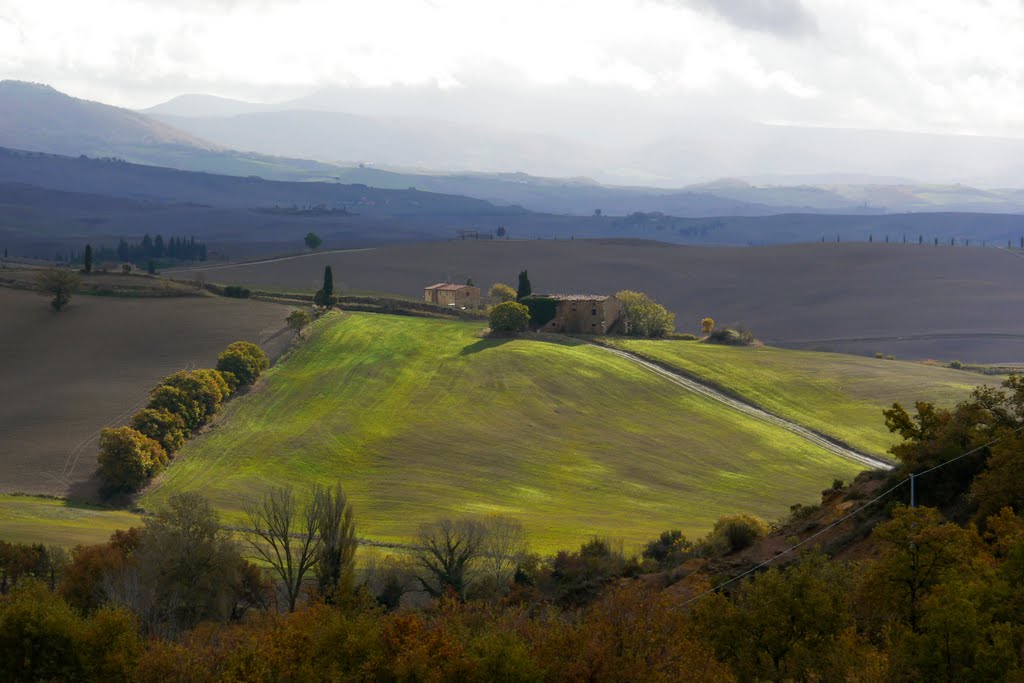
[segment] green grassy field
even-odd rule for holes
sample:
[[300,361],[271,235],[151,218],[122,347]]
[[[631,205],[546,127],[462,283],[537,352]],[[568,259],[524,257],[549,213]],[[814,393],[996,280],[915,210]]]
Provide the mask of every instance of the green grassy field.
[[778,428],[738,415],[714,402],[689,393],[649,371],[595,347],[569,339],[529,340],[482,340],[479,324],[368,314],[350,313],[321,320],[313,337],[269,373],[255,391],[230,403],[217,426],[188,444],[162,478],[140,501],[144,508],[157,509],[175,492],[196,490],[211,498],[229,522],[241,522],[242,497],[261,493],[273,485],[341,481],[355,503],[361,536],[390,541],[406,541],[421,523],[441,516],[500,512],[523,519],[535,548],[545,551],[576,544],[596,533],[638,544],[670,526],[701,534],[722,514],[745,510],[776,519],[794,502],[813,502],[834,477],[851,477],[859,467],[823,451]]
[[141,516],[132,513],[88,506],[75,505],[59,499],[26,496],[0,495],[0,539],[11,542],[52,544],[70,546],[105,542],[115,530],[141,525]]
[[894,361],[840,354],[786,350],[768,347],[732,347],[685,341],[662,341],[607,338],[612,346],[633,352],[707,381],[771,412],[840,440],[864,452],[883,455],[898,439],[885,428],[882,410],[898,401],[910,409],[918,399],[949,406],[965,398],[975,386],[982,384],[997,385],[1004,377],[995,377],[910,362]]

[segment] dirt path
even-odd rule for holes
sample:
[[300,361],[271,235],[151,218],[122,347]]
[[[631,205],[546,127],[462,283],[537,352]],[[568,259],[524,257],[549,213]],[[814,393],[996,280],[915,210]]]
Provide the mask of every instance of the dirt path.
[[330,254],[367,251],[371,251],[375,249],[373,246],[368,248],[348,249],[343,249],[313,252],[289,256],[267,259],[234,263],[222,265],[215,265],[196,267],[186,267],[167,270],[163,272],[170,275],[180,272],[195,272],[217,270],[250,266],[286,261]]
[[841,457],[874,469],[891,470],[893,466],[882,459],[853,450],[817,432],[770,413],[762,409],[731,397],[711,387],[660,366],[628,352],[603,346],[598,346],[603,349],[644,367],[678,385],[692,392],[714,400],[736,411],[782,428],[819,447]]

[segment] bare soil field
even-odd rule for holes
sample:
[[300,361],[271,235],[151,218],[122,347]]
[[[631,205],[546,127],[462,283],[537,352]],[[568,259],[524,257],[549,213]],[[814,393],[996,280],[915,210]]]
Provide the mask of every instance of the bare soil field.
[[[647,292],[675,312],[680,331],[697,332],[702,317],[711,316],[720,324],[744,323],[764,342],[785,347],[866,354],[880,352],[910,359],[932,358],[980,363],[1016,363],[1024,360],[1024,258],[1006,249],[880,244],[807,244],[747,248],[679,246],[640,240],[441,241],[440,242],[308,255],[263,263],[205,268],[202,275],[208,281],[291,291],[312,291],[318,288],[324,265],[332,264],[336,287],[420,296],[423,285],[447,279],[461,282],[470,277],[485,290],[496,280],[514,284],[518,271],[528,269],[534,292],[609,293],[628,288]],[[173,278],[193,278],[196,272],[176,271]]]
[[242,339],[261,343],[270,355],[281,353],[292,335],[282,332],[289,307],[268,303],[211,297],[135,298],[76,296],[67,310],[57,315],[49,309],[47,299],[34,292],[0,288],[0,491],[82,496],[90,494],[100,428],[122,422],[146,401],[148,392],[161,377],[180,369],[215,365],[217,355],[228,343]]

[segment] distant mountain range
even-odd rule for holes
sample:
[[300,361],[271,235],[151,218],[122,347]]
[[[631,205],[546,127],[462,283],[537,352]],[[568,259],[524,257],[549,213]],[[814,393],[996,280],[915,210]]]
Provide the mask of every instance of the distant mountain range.
[[[576,166],[594,168],[613,151],[594,149],[550,136],[444,121],[326,111],[322,108],[346,103],[363,112],[384,106],[328,93],[279,104],[256,104],[202,95],[185,95],[141,113],[70,97],[44,85],[0,81],[0,146],[75,156],[114,157],[137,163],[213,173],[291,181],[323,181],[460,195],[546,213],[626,215],[636,212],[659,212],[680,217],[749,216],[795,213],[875,214],[914,211],[1024,212],[1024,192],[1013,190],[983,190],[963,185],[922,184],[896,177],[844,174],[807,175],[767,174],[748,182],[737,176],[673,189],[602,184],[583,176],[552,178],[517,172],[480,172],[500,160],[511,168],[528,167],[531,159],[556,159],[566,173]],[[707,138],[696,143],[668,142],[635,155],[639,160],[677,157],[714,166],[709,157],[733,148],[737,143]],[[780,134],[774,156],[789,158],[795,150],[808,147],[828,148],[827,131],[768,127]],[[991,139],[881,134],[867,149],[887,149],[905,139],[944,150],[946,145],[989,146]],[[871,131],[845,131],[851,160],[865,156],[858,136],[875,136]],[[450,172],[419,170],[454,165],[478,170]],[[332,159],[380,161],[385,163],[333,163]],[[1003,156],[1017,153],[1011,143]],[[741,124],[726,122],[734,130]]]
[[[327,162],[364,162],[386,167],[455,171],[520,171],[533,175],[588,176],[606,184],[678,187],[722,177],[751,178],[804,178],[768,184],[891,184],[894,178],[915,179],[929,185],[958,183],[991,187],[1011,187],[1024,185],[1024,140],[979,136],[765,124],[734,117],[701,116],[699,99],[678,103],[668,111],[649,111],[619,92],[524,96],[511,89],[393,87],[383,88],[333,87],[290,101],[257,104],[201,95],[182,96],[144,111],[157,117],[170,116],[179,128],[236,149],[314,158]],[[276,125],[313,113],[322,117],[311,141],[303,132]],[[347,145],[345,125],[354,125],[371,135],[356,146]],[[458,130],[465,136],[435,157],[431,151]],[[392,132],[406,140],[411,133],[417,144],[394,148],[387,143]],[[238,128],[211,120],[237,117]],[[324,123],[340,113],[338,130]],[[479,149],[464,149],[461,142],[479,144]],[[617,120],[614,131],[600,127]],[[861,178],[836,182],[838,176]],[[579,131],[570,140],[566,131]]]
[[65,156],[0,148],[0,244],[14,255],[47,258],[88,244],[113,246],[119,238],[139,239],[144,233],[195,235],[217,252],[235,258],[302,249],[302,237],[311,230],[324,238],[326,248],[360,247],[400,242],[459,238],[461,230],[476,231],[486,240],[503,227],[512,239],[641,238],[663,242],[708,245],[740,245],[839,240],[930,244],[969,243],[976,246],[1017,246],[1024,231],[1024,218],[1013,214],[931,213],[842,215],[791,213],[761,216],[679,217],[656,212],[611,215],[571,216],[529,211],[518,206],[501,206],[469,197],[407,189],[385,189],[334,182],[290,182],[188,171],[129,163],[123,160]]

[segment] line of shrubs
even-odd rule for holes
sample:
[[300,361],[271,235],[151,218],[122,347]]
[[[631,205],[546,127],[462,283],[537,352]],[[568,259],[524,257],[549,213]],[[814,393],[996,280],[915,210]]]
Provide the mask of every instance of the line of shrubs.
[[186,439],[207,423],[223,402],[236,392],[239,387],[251,385],[269,366],[269,359],[259,346],[240,340],[231,344],[219,356],[216,368],[180,371],[166,377],[151,391],[148,405],[131,417],[129,426],[102,429],[98,459],[103,494],[108,495],[135,492],[164,468],[173,454],[184,445]]
[[224,296],[234,298],[246,299],[251,296],[251,292],[249,288],[235,285],[229,285],[224,287],[223,292]]

